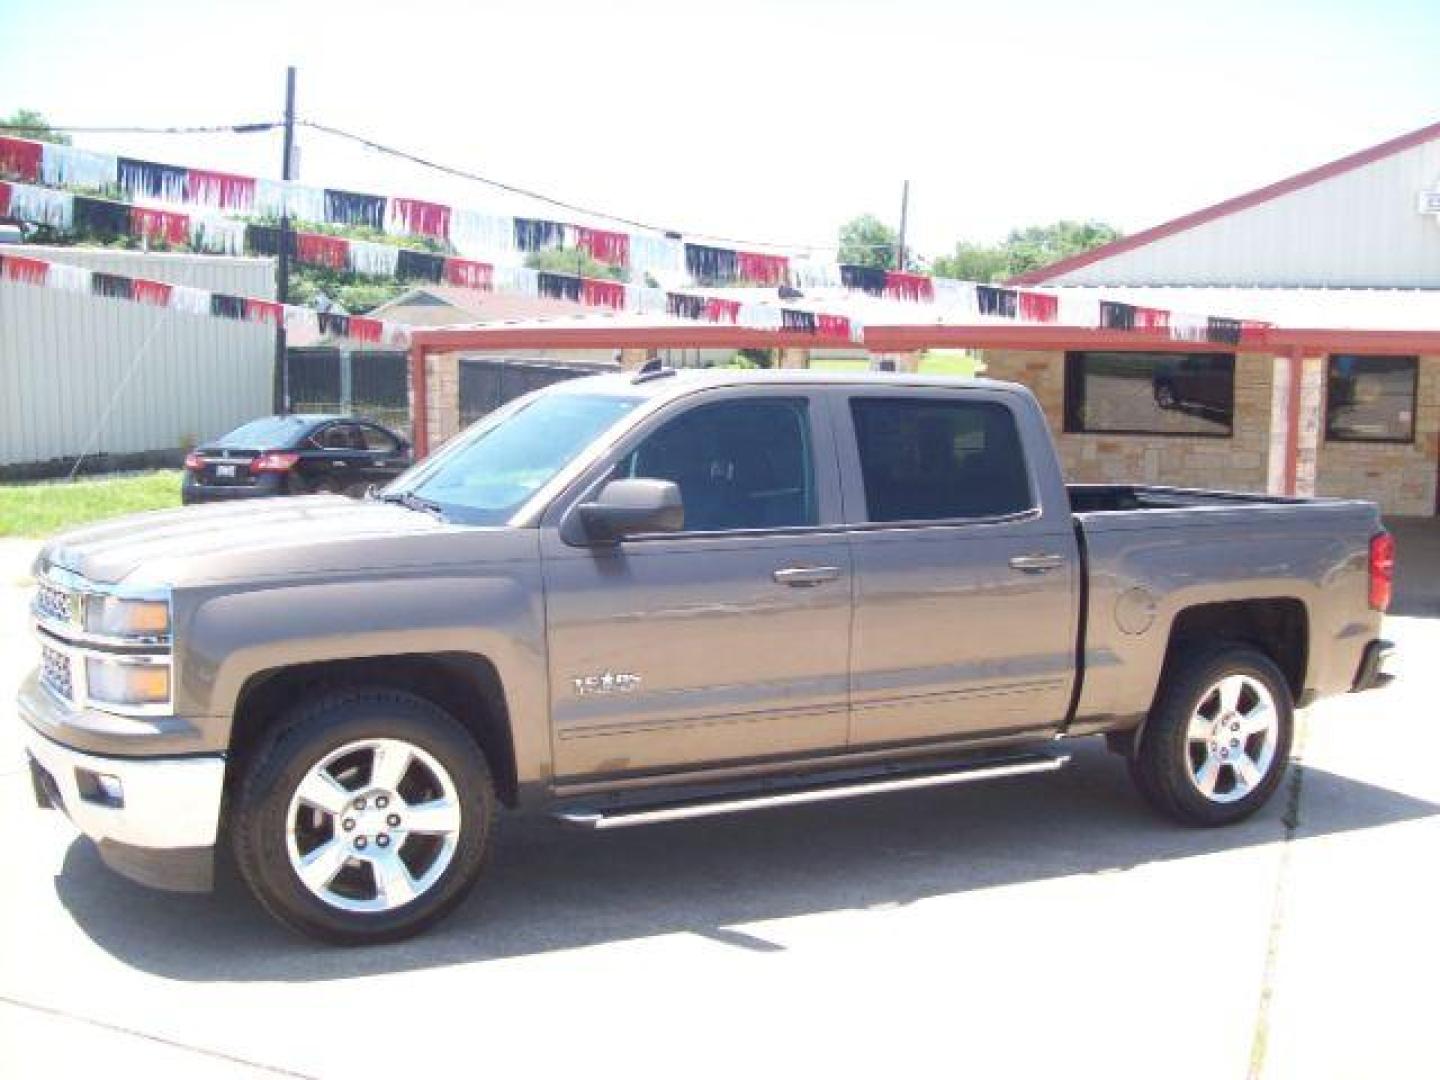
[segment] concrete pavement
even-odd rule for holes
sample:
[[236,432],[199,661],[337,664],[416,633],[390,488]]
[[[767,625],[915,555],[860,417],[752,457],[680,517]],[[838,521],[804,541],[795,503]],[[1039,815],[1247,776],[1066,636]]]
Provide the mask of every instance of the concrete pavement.
[[[1406,678],[1383,691],[1327,703],[1308,712],[1289,793],[1244,825],[1219,831],[1184,830],[1153,817],[1130,790],[1121,761],[1088,744],[1062,774],[592,836],[527,819],[505,821],[489,879],[450,921],[416,941],[365,951],[322,949],[274,927],[230,877],[213,897],[149,893],[109,873],[59,816],[34,810],[13,733],[0,724],[0,819],[11,826],[0,923],[0,1076],[69,1075],[83,1065],[171,1074],[344,1076],[436,1068],[463,1073],[513,1068],[598,1075],[835,1073],[1236,1077],[1416,1076],[1433,1070],[1427,1010],[1440,949],[1434,852],[1440,849],[1440,736],[1434,724],[1440,620],[1405,616],[1390,623],[1409,663]],[[0,541],[0,694],[9,694],[29,656],[20,591],[5,569],[29,558]]]

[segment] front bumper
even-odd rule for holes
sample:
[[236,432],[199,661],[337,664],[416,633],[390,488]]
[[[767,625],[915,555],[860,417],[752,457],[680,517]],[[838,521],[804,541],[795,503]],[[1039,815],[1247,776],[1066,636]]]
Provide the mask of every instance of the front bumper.
[[22,731],[39,803],[61,809],[80,832],[96,842],[103,858],[114,869],[148,886],[200,892],[210,887],[212,854],[217,839],[226,760],[218,755],[159,758],[120,758],[83,753],[47,739],[27,723]]
[[1394,644],[1381,638],[1369,642],[1365,649],[1352,688],[1352,693],[1383,687],[1394,679],[1395,649]]

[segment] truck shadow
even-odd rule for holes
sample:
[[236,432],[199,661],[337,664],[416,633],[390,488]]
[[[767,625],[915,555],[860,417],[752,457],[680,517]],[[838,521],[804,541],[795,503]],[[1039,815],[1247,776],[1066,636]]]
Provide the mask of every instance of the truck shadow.
[[[168,978],[191,982],[325,981],[482,962],[669,934],[691,933],[731,947],[765,952],[784,949],[747,924],[826,912],[903,905],[934,897],[1082,874],[1123,873],[1139,866],[1275,843],[1285,835],[1282,797],[1244,825],[1218,830],[1185,829],[1154,817],[1131,790],[1122,761],[1090,739],[1078,745],[1072,766],[1058,774],[597,834],[575,832],[541,817],[503,820],[491,867],[474,894],[450,918],[418,939],[386,947],[348,950],[320,947],[271,924],[231,873],[211,896],[161,896],[108,872],[87,841],[72,843],[55,885],[60,899],[85,934],[127,965]],[[1365,829],[1440,814],[1435,804],[1309,767],[1304,771],[1302,838]]]

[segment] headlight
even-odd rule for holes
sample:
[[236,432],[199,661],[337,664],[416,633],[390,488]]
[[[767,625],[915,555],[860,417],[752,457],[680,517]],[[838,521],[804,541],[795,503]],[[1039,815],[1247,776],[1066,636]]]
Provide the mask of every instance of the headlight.
[[106,596],[90,596],[85,611],[85,630],[90,633],[119,638],[156,639],[168,637],[170,632],[169,604],[163,600],[132,600]]
[[168,703],[170,697],[170,668],[168,664],[148,664],[92,658],[86,660],[87,696],[94,701],[117,705],[151,705]]

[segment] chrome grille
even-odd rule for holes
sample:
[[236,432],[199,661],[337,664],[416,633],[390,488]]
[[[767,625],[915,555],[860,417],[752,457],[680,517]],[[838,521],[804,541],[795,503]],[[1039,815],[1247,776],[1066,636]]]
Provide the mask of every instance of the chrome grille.
[[41,650],[41,680],[50,689],[67,701],[74,701],[74,691],[70,657],[63,653],[42,643]]
[[36,609],[41,618],[68,624],[74,622],[79,609],[79,599],[78,595],[42,579],[37,586]]

